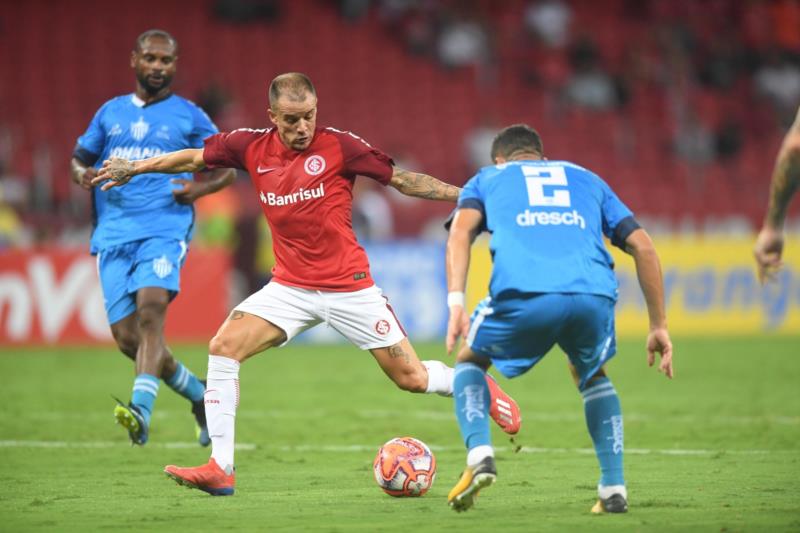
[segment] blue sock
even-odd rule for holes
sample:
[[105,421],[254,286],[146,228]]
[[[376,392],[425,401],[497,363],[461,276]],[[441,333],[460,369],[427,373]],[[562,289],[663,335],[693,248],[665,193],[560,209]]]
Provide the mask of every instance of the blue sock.
[[131,400],[131,404],[137,408],[145,420],[145,424],[149,425],[154,403],[158,392],[160,381],[158,378],[149,374],[144,373],[137,375],[134,384]]
[[593,381],[582,392],[584,403],[585,416],[588,429],[594,444],[601,471],[600,486],[616,485],[624,485],[623,466],[623,423],[619,398],[610,380],[606,376]]
[[456,363],[453,389],[453,395],[455,402],[455,411],[463,439],[468,450],[481,445],[491,445],[489,421],[490,392],[486,382],[485,371],[474,363]]
[[169,379],[165,380],[166,384],[172,389],[179,394],[193,402],[201,401],[204,395],[205,388],[198,378],[181,363],[177,361],[177,367],[175,372]]

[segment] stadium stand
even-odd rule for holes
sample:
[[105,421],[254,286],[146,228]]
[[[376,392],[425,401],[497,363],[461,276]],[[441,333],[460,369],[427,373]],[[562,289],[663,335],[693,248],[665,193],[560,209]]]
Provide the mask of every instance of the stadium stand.
[[[265,125],[266,84],[277,73],[294,69],[308,73],[320,91],[320,122],[350,129],[391,153],[412,155],[418,169],[459,185],[470,176],[463,141],[488,113],[499,123],[527,122],[541,131],[549,158],[568,158],[598,172],[617,189],[635,211],[677,230],[687,219],[697,227],[749,227],[760,222],[772,162],[782,134],[786,111],[755,87],[754,76],[770,52],[783,58],[790,85],[793,74],[800,80],[800,46],[785,22],[799,18],[797,2],[713,0],[706,2],[651,0],[564,1],[374,2],[359,10],[349,1],[235,2],[265,16],[232,17],[229,2],[188,0],[121,2],[30,0],[3,3],[0,33],[2,82],[0,92],[0,137],[4,190],[13,179],[24,184],[28,192],[15,206],[24,223],[34,228],[32,240],[60,237],[55,229],[87,223],[86,198],[70,184],[67,165],[74,142],[102,101],[133,89],[127,59],[134,37],[144,29],[157,26],[174,33],[182,49],[175,91],[194,99],[211,85],[221,88],[228,103],[215,118],[222,128]],[[445,28],[464,23],[489,39],[472,64],[444,67],[437,54],[437,40]],[[450,206],[420,202],[399,202],[390,195],[396,236],[415,236],[436,225]],[[550,43],[525,22],[542,3],[567,13],[566,43]]]

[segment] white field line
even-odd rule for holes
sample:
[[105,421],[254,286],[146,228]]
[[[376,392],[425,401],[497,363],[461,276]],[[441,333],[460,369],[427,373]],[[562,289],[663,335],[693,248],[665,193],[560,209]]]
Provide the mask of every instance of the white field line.
[[[31,440],[0,440],[0,448],[63,448],[86,449],[98,449],[124,447],[127,448],[133,447],[130,442],[116,441],[53,441]],[[146,445],[149,448],[174,449],[188,449],[201,448],[197,442],[153,442]],[[236,450],[248,451],[255,450],[257,446],[251,443],[240,443],[235,445]]]
[[[623,412],[624,420],[629,423],[652,422],[661,424],[668,423],[704,424],[738,426],[769,424],[791,426],[800,426],[800,416],[776,414],[760,416],[702,416],[689,414],[683,415],[650,415],[642,413],[631,413]],[[452,410],[442,411],[418,410],[403,411],[385,410],[358,410],[352,412],[353,416],[370,419],[389,419],[398,418],[418,420],[455,421]],[[341,416],[341,412],[322,410],[306,410],[300,415],[295,410],[264,410],[244,409],[237,412],[237,418],[257,420],[262,419],[298,419],[309,420],[326,418],[334,416]],[[43,421],[64,419],[95,420],[113,420],[113,416],[108,413],[96,413],[44,411],[45,412],[26,412],[25,417]],[[527,422],[563,423],[572,422],[584,422],[584,417],[581,407],[572,412],[555,412],[545,413],[525,411],[522,418]],[[153,414],[154,419],[164,421],[184,418],[193,423],[190,413],[179,411],[156,410]]]
[[[623,417],[626,422],[693,423],[704,423],[726,425],[745,425],[771,423],[781,425],[800,425],[800,416],[794,416],[774,414],[761,416],[723,416],[675,415],[652,415],[641,413],[630,413],[623,411]],[[451,410],[447,411],[408,411],[370,410],[368,411],[359,411],[358,414],[370,418],[378,418],[401,417],[416,419],[443,420],[454,420],[455,418]],[[553,412],[547,413],[523,411],[522,416],[524,421],[545,422],[584,422],[582,407],[577,407],[573,412]],[[250,411],[252,416],[256,411]]]
[[[654,449],[633,448],[624,450],[626,454],[641,455],[692,456],[731,455],[762,455],[785,454],[800,454],[800,449],[782,449],[778,450],[758,449],[738,449],[724,450],[702,449]],[[259,445],[252,443],[238,443],[235,448],[240,451],[273,450],[285,453],[351,453],[374,452],[378,449],[377,445],[354,444],[350,445],[305,445],[289,446]],[[53,441],[31,440],[0,440],[0,448],[56,448],[89,449],[131,447],[130,443],[118,441]],[[522,447],[518,453],[533,454],[565,454],[594,455],[594,450],[590,448],[558,448]],[[146,444],[148,448],[174,449],[194,449],[200,446],[195,442],[154,442]],[[431,446],[432,450],[439,452],[463,452],[463,447]],[[501,446],[494,449],[499,453],[513,452],[512,448]]]
[[[794,454],[800,454],[800,449],[794,450],[785,449],[779,450],[755,449],[727,450],[695,449],[647,449],[636,448],[625,450],[625,453],[636,455],[661,455],[684,456],[708,456],[720,454],[747,455]],[[372,452],[377,450],[377,446],[359,445],[324,445],[320,446],[308,445],[299,445],[297,446],[282,446],[278,448],[281,452],[298,452],[302,453],[317,452],[336,452],[340,453],[353,452]],[[528,447],[522,446],[517,453],[536,454],[571,454],[594,455],[594,448],[554,448]],[[440,452],[464,452],[464,447],[430,446],[433,451]],[[494,450],[502,453],[513,452],[513,448],[498,446]]]

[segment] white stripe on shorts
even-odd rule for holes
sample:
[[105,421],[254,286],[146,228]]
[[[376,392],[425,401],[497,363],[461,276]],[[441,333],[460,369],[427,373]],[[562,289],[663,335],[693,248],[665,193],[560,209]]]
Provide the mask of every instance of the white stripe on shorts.
[[486,297],[481,303],[487,302],[487,305],[480,310],[477,316],[473,322],[468,334],[466,341],[467,345],[471,347],[474,341],[478,329],[483,321],[484,321],[485,317],[493,313],[493,309],[488,305],[491,301],[491,297]]

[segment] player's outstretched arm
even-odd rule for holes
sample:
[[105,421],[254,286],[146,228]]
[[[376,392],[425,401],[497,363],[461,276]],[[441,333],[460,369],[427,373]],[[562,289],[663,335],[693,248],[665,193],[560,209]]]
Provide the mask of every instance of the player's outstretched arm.
[[483,215],[478,209],[462,208],[457,211],[454,218],[450,230],[446,250],[446,271],[448,291],[448,305],[450,312],[446,340],[447,354],[451,353],[456,344],[459,337],[466,337],[469,330],[469,317],[467,313],[465,301],[465,292],[471,252],[471,246],[479,232],[482,223]]
[[389,184],[405,195],[435,200],[440,200],[457,202],[461,188],[443,182],[429,175],[408,171],[398,167],[394,167],[393,175]]
[[782,265],[782,256],[784,240],[784,223],[790,200],[800,187],[800,108],[794,122],[784,138],[783,142],[778,154],[771,182],[768,208],[762,228],[757,237],[754,249],[758,275],[760,282],[772,279]]
[[661,360],[658,369],[669,378],[673,378],[672,351],[672,345],[667,328],[664,297],[663,280],[660,261],[651,238],[643,229],[636,229],[626,239],[626,251],[632,255],[635,262],[638,280],[644,295],[648,311],[650,329],[647,340],[648,363],[651,367],[655,361],[656,353],[660,354]]
[[203,149],[185,149],[142,160],[132,161],[125,159],[113,157],[105,161],[98,174],[92,181],[92,185],[98,185],[105,181],[101,188],[104,191],[116,186],[123,185],[129,181],[135,175],[147,173],[171,173],[195,172],[205,169],[205,164],[203,158]]

